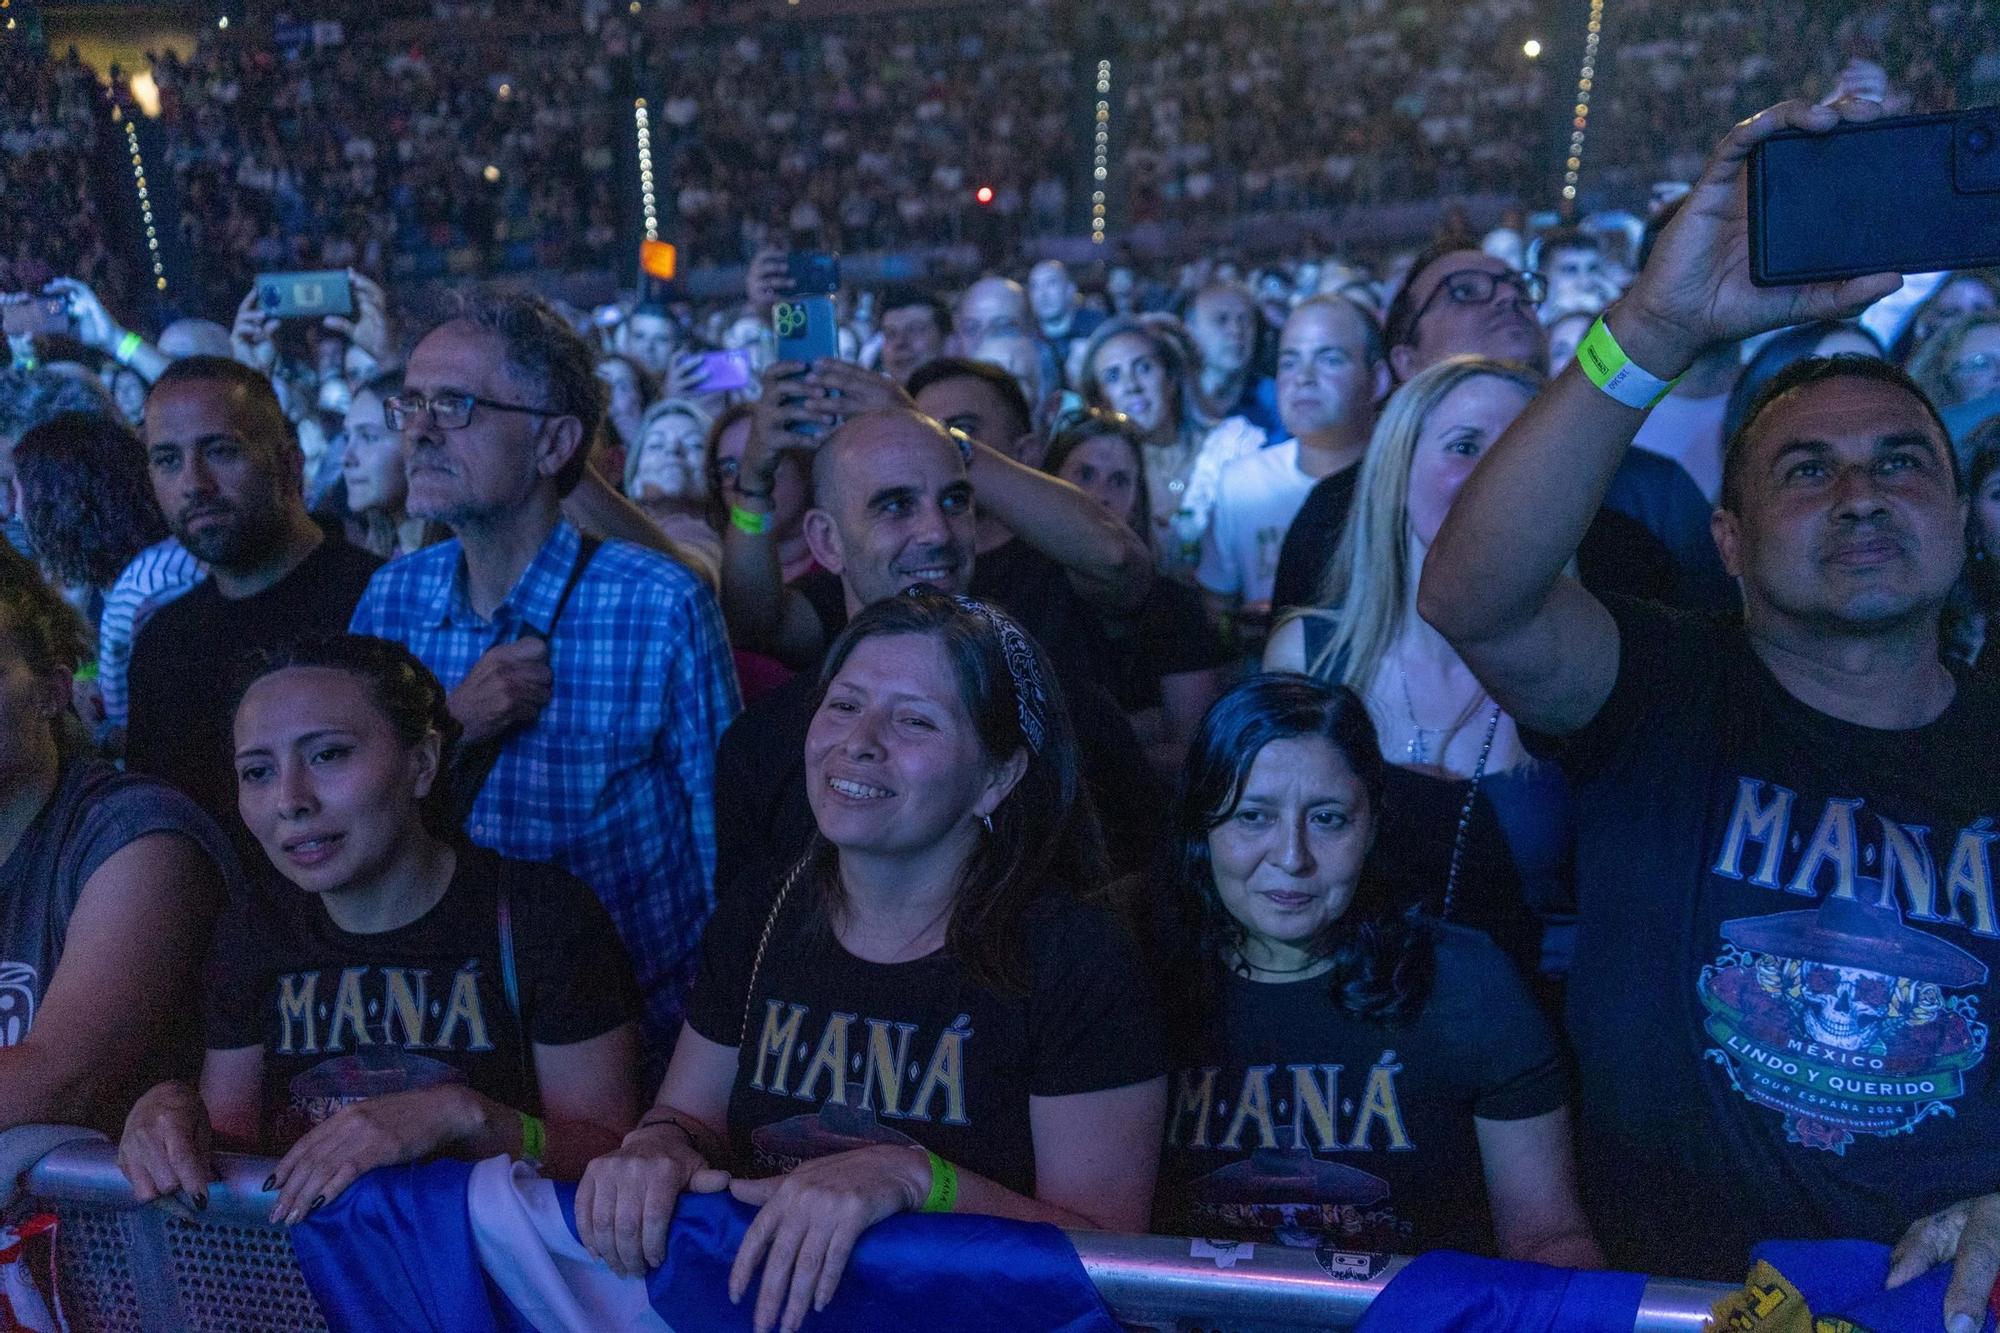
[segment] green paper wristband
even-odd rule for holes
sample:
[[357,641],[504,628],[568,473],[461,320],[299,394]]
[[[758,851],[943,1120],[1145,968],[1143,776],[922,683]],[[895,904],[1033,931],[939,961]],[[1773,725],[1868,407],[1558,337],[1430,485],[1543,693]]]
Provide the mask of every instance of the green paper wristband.
[[920,1210],[926,1213],[946,1213],[954,1210],[958,1189],[957,1173],[954,1166],[934,1152],[924,1149],[932,1172],[929,1192]]
[[119,340],[114,353],[114,359],[121,365],[129,366],[130,360],[142,344],[143,338],[136,332],[127,332]]
[[523,1112],[518,1112],[522,1129],[522,1140],[521,1159],[538,1166],[545,1160],[547,1145],[547,1131],[543,1120]]
[[750,536],[761,536],[767,534],[772,528],[772,514],[753,511],[733,504],[730,509],[731,524],[738,530]]

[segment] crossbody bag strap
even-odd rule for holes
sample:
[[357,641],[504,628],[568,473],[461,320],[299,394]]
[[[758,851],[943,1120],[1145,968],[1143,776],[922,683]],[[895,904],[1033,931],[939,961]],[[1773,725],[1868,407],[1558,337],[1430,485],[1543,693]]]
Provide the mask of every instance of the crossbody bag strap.
[[[457,824],[462,827],[506,745],[522,727],[517,726],[474,745],[462,746],[454,757],[446,776]],[[593,535],[581,533],[578,551],[551,615],[547,634],[528,626],[524,633],[551,642],[566,605],[603,540]]]

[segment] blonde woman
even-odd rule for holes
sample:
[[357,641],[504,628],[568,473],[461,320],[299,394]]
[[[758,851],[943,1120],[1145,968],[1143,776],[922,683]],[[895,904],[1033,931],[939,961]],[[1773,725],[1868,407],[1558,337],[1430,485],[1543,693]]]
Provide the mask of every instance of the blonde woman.
[[1297,671],[1354,690],[1367,705],[1391,770],[1377,857],[1381,872],[1437,916],[1486,929],[1530,975],[1559,969],[1557,958],[1544,959],[1542,918],[1567,903],[1570,832],[1567,790],[1556,767],[1532,762],[1511,719],[1494,703],[1458,655],[1416,612],[1416,594],[1426,554],[1459,489],[1480,458],[1540,389],[1540,376],[1516,366],[1481,358],[1456,356],[1413,377],[1387,401],[1364,460],[1352,516],[1326,572],[1317,605],[1285,620],[1273,634],[1264,658],[1265,669]]
[[1111,319],[1094,331],[1082,355],[1081,391],[1089,405],[1114,410],[1131,419],[1143,433],[1153,541],[1163,571],[1191,581],[1224,466],[1262,446],[1265,433],[1238,416],[1210,427],[1214,412],[1200,388],[1199,355],[1181,322],[1166,314]]
[[689,399],[669,397],[653,403],[642,415],[637,436],[628,451],[623,482],[625,493],[658,528],[700,561],[711,578],[720,567],[721,540],[708,521],[709,497],[705,458],[707,437],[713,417]]

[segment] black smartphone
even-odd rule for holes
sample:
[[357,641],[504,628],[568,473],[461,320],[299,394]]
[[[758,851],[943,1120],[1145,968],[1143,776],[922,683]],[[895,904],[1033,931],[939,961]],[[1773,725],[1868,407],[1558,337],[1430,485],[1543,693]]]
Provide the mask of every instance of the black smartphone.
[[70,334],[72,329],[67,296],[28,296],[6,302],[0,309],[0,323],[4,323],[4,331],[7,336],[26,337]]
[[1747,176],[1751,281],[1761,286],[1831,281],[1882,272],[1921,273],[1983,267],[2000,262],[2000,107],[1983,107],[1951,113],[1893,118],[1843,126],[1822,134],[1785,131],[1754,147]]
[[790,294],[796,296],[830,295],[837,291],[840,281],[838,256],[826,253],[794,251],[788,255],[787,262]]
[[267,273],[258,275],[255,282],[261,308],[268,314],[280,318],[302,318],[332,316],[348,317],[354,313],[351,286],[346,271],[330,271]]

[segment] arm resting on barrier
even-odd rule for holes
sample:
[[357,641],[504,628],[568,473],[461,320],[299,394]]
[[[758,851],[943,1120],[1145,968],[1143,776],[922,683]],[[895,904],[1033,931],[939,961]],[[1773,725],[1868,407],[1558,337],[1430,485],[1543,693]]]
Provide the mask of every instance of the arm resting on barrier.
[[[1136,1323],[1208,1324],[1335,1330],[1352,1328],[1374,1297],[1409,1260],[1390,1255],[1366,1278],[1329,1277],[1314,1250],[1262,1245],[1234,1250],[1228,1267],[1193,1252],[1188,1238],[1071,1230],[1069,1236],[1088,1275],[1118,1319]],[[114,1163],[114,1144],[93,1141],[68,1143],[47,1152],[25,1175],[26,1190],[36,1199],[72,1210],[124,1209],[134,1204],[134,1194]],[[275,1164],[271,1158],[219,1153],[215,1160],[217,1176],[202,1224],[224,1228],[265,1226],[271,1196],[257,1189]],[[1698,1333],[1708,1325],[1711,1306],[1735,1286],[1658,1277],[1647,1283],[1633,1333]],[[204,1267],[201,1281],[212,1281]]]
[[[753,1327],[763,1333],[777,1325],[797,1329],[809,1309],[823,1309],[833,1296],[854,1246],[869,1228],[893,1214],[925,1208],[936,1187],[929,1153],[910,1147],[876,1145],[807,1161],[785,1176],[731,1182],[730,1191],[739,1200],[759,1207],[731,1270],[731,1298],[740,1300],[759,1276]],[[1166,1079],[1162,1077],[1125,1087],[1063,1096],[1029,1098],[1037,1195],[1027,1196],[959,1167],[951,1210],[1063,1226],[1142,1230],[1149,1215],[1166,1101]]]
[[1516,1121],[1474,1118],[1495,1232],[1501,1257],[1573,1268],[1598,1268],[1603,1262],[1578,1197],[1567,1107]]
[[[344,1107],[306,1133],[283,1156],[274,1175],[278,1193],[272,1220],[294,1224],[371,1169],[443,1153],[477,1160],[501,1154],[524,1156],[526,1123],[521,1111],[465,1086],[456,1084],[378,1096]],[[627,1023],[601,1036],[562,1046],[535,1045],[536,1074],[544,1093],[547,1139],[542,1162],[552,1176],[578,1176],[596,1156],[611,1149],[632,1117],[634,1099],[629,1092],[637,1052],[637,1024]]]
[[195,1000],[193,990],[220,890],[213,863],[187,838],[164,832],[140,837],[109,856],[87,880],[70,920],[64,950],[26,1037],[0,1051],[0,1127],[51,1121],[115,1127],[117,1110],[135,1093],[134,1074],[155,1065],[161,1044]]
[[1886,1285],[1891,1288],[1903,1285],[1942,1263],[1952,1263],[1953,1273],[1944,1298],[1943,1312],[1947,1333],[1973,1333],[1982,1326],[2000,1275],[2000,1193],[1971,1198],[1913,1223],[1895,1247]]

